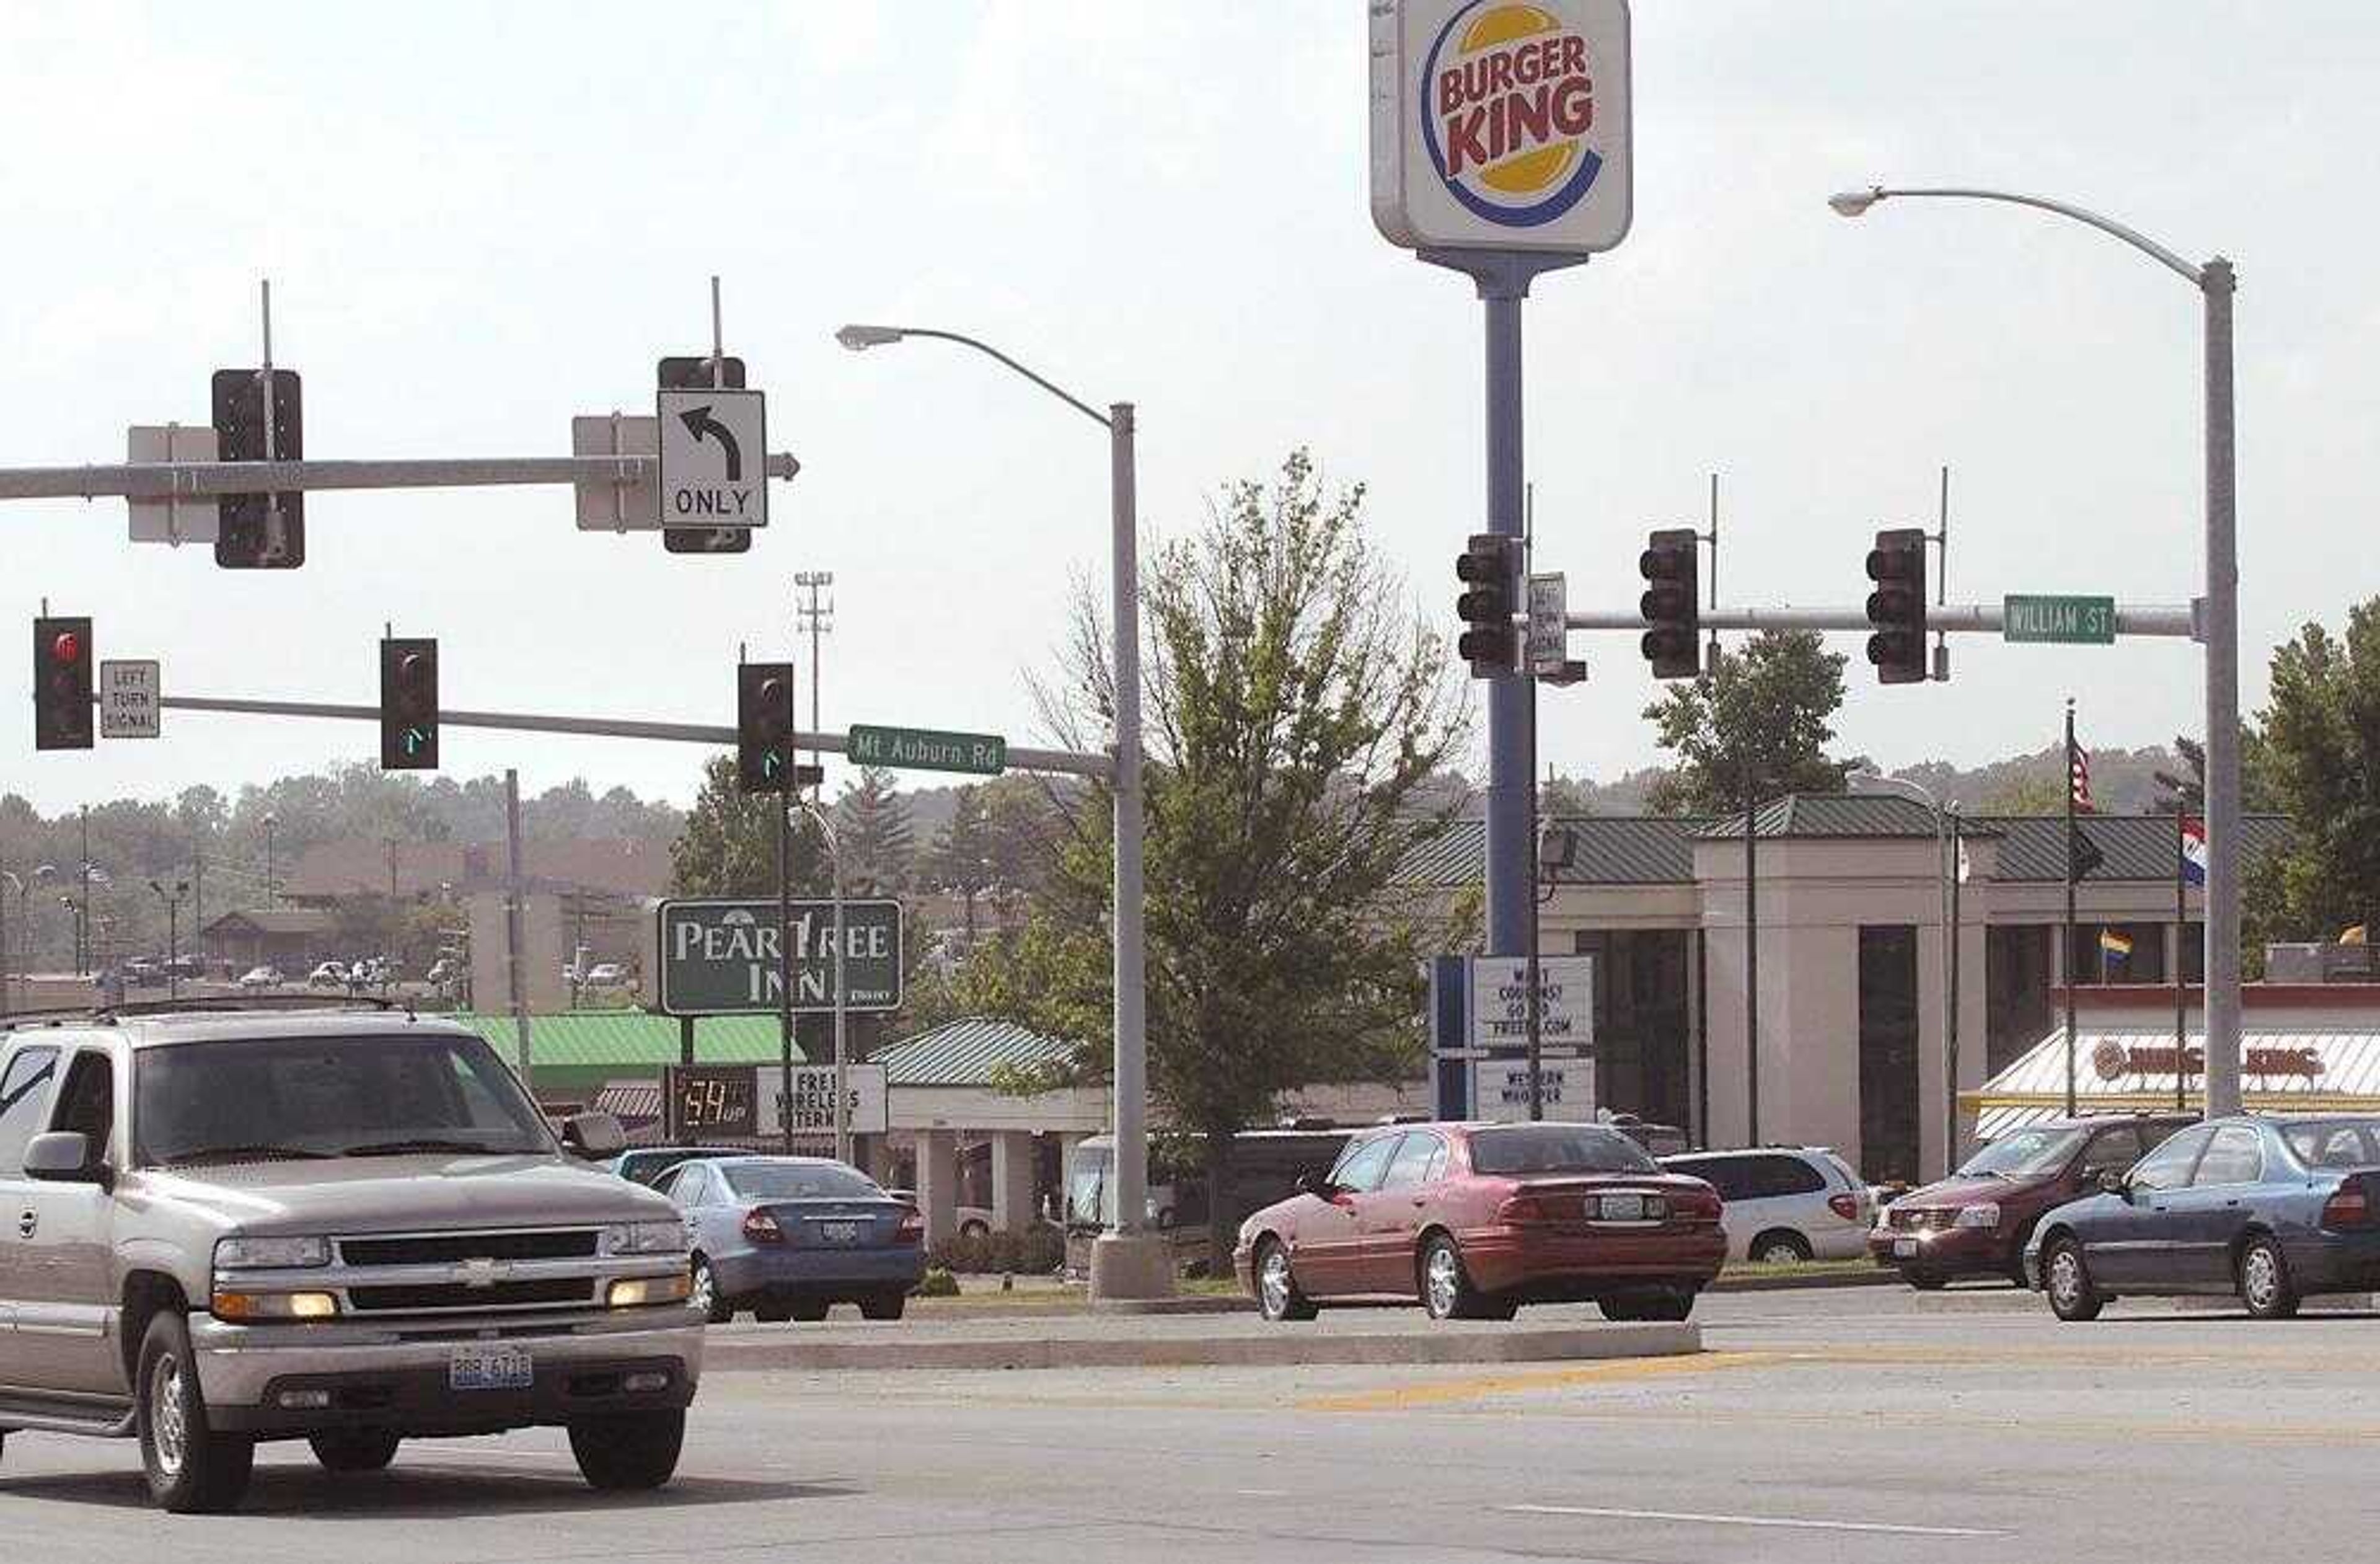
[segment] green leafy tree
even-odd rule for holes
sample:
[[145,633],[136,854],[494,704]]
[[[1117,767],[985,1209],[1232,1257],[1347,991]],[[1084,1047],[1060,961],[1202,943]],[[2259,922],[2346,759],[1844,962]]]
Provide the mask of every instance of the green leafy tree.
[[[779,796],[774,794],[746,795],[738,785],[735,757],[719,754],[706,762],[701,788],[671,850],[674,889],[680,896],[765,896],[775,892]],[[813,820],[797,809],[793,817],[788,877],[795,895],[821,895],[829,892],[822,840]]]
[[2064,784],[2055,775],[2027,774],[2004,783],[1984,797],[1979,812],[1986,816],[2046,816],[2062,814],[2065,806]]
[[1740,810],[1748,790],[1761,799],[1791,792],[1840,792],[1847,772],[1866,767],[1865,758],[1830,759],[1824,751],[1836,735],[1829,723],[1843,701],[1845,656],[1827,652],[1817,633],[1795,631],[1758,633],[1738,652],[1722,652],[1716,668],[1672,688],[1643,714],[1658,727],[1658,744],[1677,757],[1676,770],[1654,782],[1647,804],[1658,814],[1719,815]]
[[2245,922],[2267,939],[2327,940],[2380,914],[2380,597],[2352,607],[2343,637],[2313,623],[2276,651],[2271,666],[2271,697],[2253,751],[2275,801],[2292,819],[2291,845],[2263,872],[2250,875],[2242,887],[2251,903]]
[[[1202,528],[1159,550],[1143,575],[1146,622],[1148,1002],[1151,1090],[1177,1126],[1204,1134],[1213,1176],[1237,1131],[1270,1118],[1281,1094],[1312,1082],[1401,1075],[1419,1056],[1419,957],[1455,938],[1445,918],[1393,884],[1406,855],[1447,828],[1454,807],[1423,791],[1467,737],[1468,712],[1438,636],[1400,606],[1403,588],[1363,536],[1360,486],[1328,493],[1303,451],[1292,454],[1273,481],[1233,484]],[[992,997],[1020,1021],[1083,1044],[1077,1076],[1105,1070],[1111,1032],[1111,796],[1103,784],[1073,794],[1053,864]],[[1081,600],[1062,684],[1039,691],[1051,725],[1070,748],[1103,748],[1115,708],[1113,673],[1096,602]],[[1217,1203],[1217,1253],[1232,1242]]]
[[843,868],[846,892],[853,894],[899,891],[910,884],[916,850],[908,804],[901,795],[892,771],[879,768],[862,768],[856,782],[848,782],[835,807],[835,830],[844,859]]

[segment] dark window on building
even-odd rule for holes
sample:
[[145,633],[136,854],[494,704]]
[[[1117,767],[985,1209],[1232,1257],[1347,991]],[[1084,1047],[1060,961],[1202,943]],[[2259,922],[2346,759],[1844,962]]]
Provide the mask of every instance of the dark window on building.
[[1997,1076],[2053,1027],[2051,957],[2055,947],[2051,927],[2021,925],[1988,927],[1985,943],[1986,1028],[1985,1049],[1986,1076]]
[[1660,1123],[1686,1126],[1693,1121],[1689,1000],[1694,977],[1688,930],[1582,930],[1576,935],[1574,950],[1596,957],[1596,1072],[1597,1106]]
[[1861,1166],[1866,1177],[1876,1182],[1915,1181],[1918,1174],[1919,1117],[1918,1051],[1919,1031],[1917,939],[1912,926],[1874,926],[1860,929],[1859,980]]

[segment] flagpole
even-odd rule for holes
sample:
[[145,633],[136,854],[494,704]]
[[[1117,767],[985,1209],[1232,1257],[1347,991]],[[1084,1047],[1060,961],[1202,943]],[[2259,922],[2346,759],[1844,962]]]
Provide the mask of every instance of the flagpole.
[[2176,1085],[2176,1110],[2186,1110],[2186,1086],[2188,1071],[2186,1021],[2186,998],[2180,961],[2187,936],[2186,896],[2188,864],[2186,843],[2186,800],[2176,800],[2176,904],[2173,981],[2175,997]]
[[2065,977],[2065,1113],[2070,1119],[2078,1114],[2077,1088],[2076,973],[2074,957],[2077,863],[2075,854],[2076,754],[2073,697],[2066,700],[2064,741],[2067,785],[2065,789],[2064,823],[2066,869],[2063,969]]

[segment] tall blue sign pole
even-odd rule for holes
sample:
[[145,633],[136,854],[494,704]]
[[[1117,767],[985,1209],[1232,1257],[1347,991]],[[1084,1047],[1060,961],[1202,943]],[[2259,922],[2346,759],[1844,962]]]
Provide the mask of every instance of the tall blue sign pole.
[[[1522,305],[1538,273],[1577,265],[1624,238],[1633,210],[1629,14],[1625,0],[1383,0],[1370,7],[1371,207],[1381,235],[1427,262],[1471,275],[1485,308],[1487,531],[1517,539],[1525,531]],[[1524,955],[1536,908],[1530,873],[1533,688],[1524,668],[1474,668],[1488,679],[1488,777],[1485,864],[1489,954]]]

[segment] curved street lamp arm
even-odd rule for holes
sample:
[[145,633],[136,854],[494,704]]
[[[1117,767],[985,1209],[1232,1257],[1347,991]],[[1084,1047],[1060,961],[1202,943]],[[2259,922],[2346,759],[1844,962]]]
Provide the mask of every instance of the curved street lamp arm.
[[2081,222],[2115,236],[2148,255],[2199,287],[2204,285],[2204,270],[2142,234],[2119,223],[2080,207],[2052,199],[2003,191],[1974,188],[1895,188],[1879,187],[1873,192],[1876,198],[1929,197],[1993,200],[2037,208]]
[[972,348],[992,358],[1106,428],[1111,427],[1109,417],[1000,350],[976,338],[957,333],[935,329],[899,327],[898,331],[905,337],[931,338],[951,342]]

